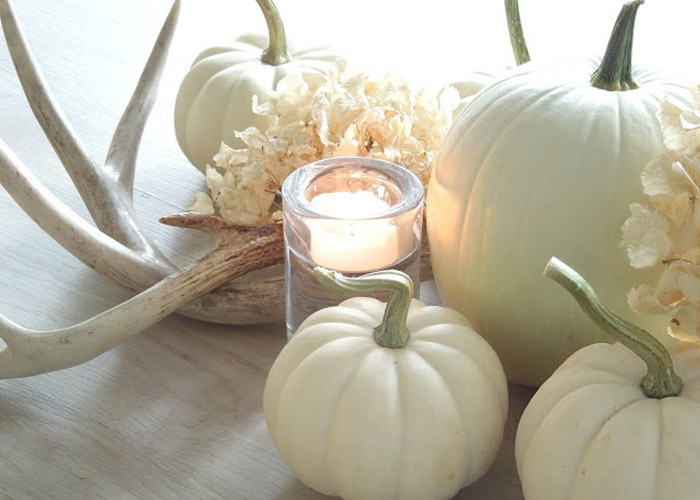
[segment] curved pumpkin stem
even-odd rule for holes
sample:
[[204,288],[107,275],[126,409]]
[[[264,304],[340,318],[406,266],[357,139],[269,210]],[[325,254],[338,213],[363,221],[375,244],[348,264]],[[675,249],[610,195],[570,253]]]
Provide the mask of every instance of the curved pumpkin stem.
[[647,397],[658,399],[680,395],[684,382],[674,372],[672,360],[668,352],[662,344],[649,333],[637,326],[622,319],[605,306],[591,286],[578,273],[556,258],[552,258],[545,268],[544,275],[552,279],[561,285],[573,295],[585,313],[599,326],[613,335],[615,339],[631,350],[644,361],[647,366],[647,373],[642,380],[641,386]]
[[390,348],[403,348],[408,342],[410,334],[407,325],[407,317],[413,294],[413,282],[407,274],[396,270],[383,270],[356,277],[347,277],[341,273],[316,266],[314,273],[317,279],[326,289],[340,294],[349,295],[368,294],[381,291],[389,291],[389,296],[381,323],[374,329],[374,339],[379,346]]
[[505,0],[505,7],[509,31],[512,49],[517,65],[521,65],[530,61],[530,57],[523,31],[520,17],[518,0]]
[[261,59],[263,63],[269,64],[275,66],[281,65],[291,61],[291,57],[288,52],[286,34],[282,20],[278,10],[272,0],[256,0],[264,15],[268,29],[269,35],[269,46],[263,53]]

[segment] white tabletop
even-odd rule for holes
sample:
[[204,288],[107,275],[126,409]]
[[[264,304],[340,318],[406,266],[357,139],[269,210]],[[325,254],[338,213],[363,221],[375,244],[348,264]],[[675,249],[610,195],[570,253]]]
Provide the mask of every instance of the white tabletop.
[[[297,481],[286,467],[268,437],[262,413],[262,391],[269,368],[286,340],[282,323],[241,327],[211,325],[175,315],[82,366],[30,378],[0,381],[0,498],[157,498],[310,499],[324,498]],[[448,1],[410,2],[278,0],[289,34],[319,42],[332,42],[359,67],[397,71],[424,84],[448,83],[476,70],[489,70],[512,64],[501,0]],[[100,161],[104,158],[113,131],[170,5],[170,0],[15,0],[11,1],[53,93],[90,153]],[[246,31],[265,32],[255,1],[184,0],[180,20],[157,102],[143,139],[137,168],[135,200],[138,216],[170,258],[183,265],[212,248],[209,237],[193,231],[160,226],[158,217],[183,211],[192,195],[204,186],[201,174],[188,164],[175,142],[172,121],[173,102],[179,83],[196,53],[210,45],[224,44]],[[0,207],[3,214],[0,235],[0,313],[28,328],[47,329],[77,323],[134,295],[80,263],[49,238],[0,189]],[[523,20],[533,57],[600,54],[621,1],[522,0]],[[0,45],[0,136],[59,198],[87,218],[87,212],[29,109],[3,41]],[[648,3],[640,13],[637,50],[657,61],[696,62],[693,37],[698,7],[690,0]],[[534,389],[511,386],[511,412],[503,446],[494,466],[482,480],[459,493],[456,499],[522,499],[512,452],[517,419]],[[439,300],[433,283],[423,285],[423,299],[434,304]]]

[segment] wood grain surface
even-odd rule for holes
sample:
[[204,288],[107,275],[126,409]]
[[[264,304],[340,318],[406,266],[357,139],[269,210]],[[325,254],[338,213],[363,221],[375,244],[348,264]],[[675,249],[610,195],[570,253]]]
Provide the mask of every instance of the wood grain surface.
[[[0,499],[141,499],[170,498],[282,500],[325,498],[294,479],[268,437],[262,413],[262,392],[267,372],[286,339],[282,323],[247,327],[224,327],[173,316],[83,366],[31,378],[0,381]],[[316,42],[334,42],[357,66],[401,72],[425,85],[456,81],[471,72],[505,67],[511,60],[501,2],[434,0],[428,3],[359,1],[278,0],[289,33]],[[52,91],[91,155],[103,160],[113,132],[170,5],[169,0],[12,0],[13,5]],[[172,108],[178,85],[195,55],[205,47],[224,43],[247,31],[265,31],[254,1],[183,0],[181,19],[157,103],[142,142],[137,171],[135,201],[139,218],[173,261],[187,264],[213,246],[209,237],[197,232],[158,225],[158,217],[181,211],[204,184],[201,174],[188,164],[174,140]],[[0,189],[0,313],[27,327],[48,329],[79,322],[122,301],[133,294],[82,265],[50,239]],[[533,55],[550,56],[600,54],[621,1],[522,0],[523,20]],[[87,217],[86,210],[32,116],[2,40],[0,44],[0,135],[47,186],[74,210]],[[697,6],[690,0],[650,3],[640,15],[638,47],[653,59],[667,64],[691,61]],[[459,492],[455,499],[514,500],[522,498],[513,458],[513,444],[518,418],[535,389],[511,386],[510,412],[504,443],[494,466],[482,480]],[[425,301],[440,303],[434,283],[422,286]]]

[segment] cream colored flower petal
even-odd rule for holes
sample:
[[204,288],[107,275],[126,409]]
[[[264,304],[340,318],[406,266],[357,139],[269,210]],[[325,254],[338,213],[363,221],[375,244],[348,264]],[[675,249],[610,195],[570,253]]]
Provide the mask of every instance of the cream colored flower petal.
[[671,99],[667,98],[661,101],[657,114],[661,127],[665,145],[672,151],[681,156],[694,154],[700,144],[700,118],[697,110],[693,110],[670,100]]
[[631,308],[636,312],[644,314],[665,314],[668,308],[660,303],[656,295],[656,290],[652,287],[646,284],[630,290],[627,295],[627,301]]
[[252,109],[253,113],[258,115],[265,116],[269,116],[273,115],[274,111],[274,104],[268,100],[266,100],[261,104],[260,104],[258,95],[253,95],[252,100]]
[[255,164],[244,166],[238,170],[239,178],[238,187],[252,189],[258,186],[265,186],[269,179],[268,176],[261,162],[256,162]]
[[679,281],[681,276],[689,272],[688,267],[688,263],[676,260],[669,263],[667,267],[661,275],[656,287],[656,296],[660,303],[665,306],[674,306],[684,298],[683,294],[681,290]]
[[698,245],[698,239],[697,228],[693,223],[692,219],[688,218],[680,228],[674,228],[668,233],[673,243],[674,247],[673,252],[669,255],[669,259],[676,259],[690,262],[692,263],[697,261],[697,252],[695,249]]
[[[304,72],[302,76],[306,85],[308,89],[307,94],[311,95],[317,91],[317,89],[326,84],[329,80],[328,76],[318,72],[314,71],[312,72]],[[339,64],[341,59],[337,59],[335,64]]]
[[689,267],[689,271],[679,275],[678,280],[678,286],[685,299],[695,306],[700,305],[700,278],[691,272]]
[[252,226],[257,224],[259,220],[259,216],[256,214],[250,213],[240,210],[222,209],[220,213],[222,217],[234,223],[244,225]]
[[[700,264],[700,248],[696,246],[678,254],[677,258],[681,261],[689,265],[692,264],[696,265]],[[694,266],[694,273],[697,273],[698,268]]]
[[239,193],[240,197],[240,201],[244,206],[246,211],[257,216],[259,218],[268,217],[275,195],[265,192],[261,186],[255,190],[243,190]]
[[697,83],[690,86],[690,89],[693,96],[694,105],[694,109],[692,108],[687,109],[681,114],[680,118],[682,127],[687,130],[696,129],[700,128],[700,87]]
[[670,336],[679,341],[694,342],[700,341],[700,332],[696,332],[693,334],[688,334],[681,326],[676,324],[673,321],[669,323],[668,332]]
[[302,143],[302,144],[295,146],[291,146],[289,150],[289,154],[293,157],[300,156],[312,156],[317,154],[317,149],[313,145],[309,144]]
[[682,112],[679,117],[679,122],[682,129],[688,131],[692,131],[700,128],[700,113],[696,110],[689,109]]
[[262,148],[265,143],[267,136],[255,127],[249,127],[242,131],[236,131],[235,134],[236,137],[241,139],[248,147],[248,149],[258,149]]
[[657,117],[661,126],[662,133],[664,138],[664,142],[667,148],[673,151],[683,151],[687,145],[685,136],[680,124],[680,116],[684,109],[667,98],[665,98],[660,103],[657,113]]
[[225,185],[224,176],[220,174],[218,170],[211,166],[207,165],[205,172],[206,183],[212,194],[212,198],[215,200]]
[[683,171],[684,175],[688,177],[688,181],[692,186],[693,193],[700,194],[700,157],[696,156],[684,156],[676,158],[676,162]]
[[631,215],[624,223],[622,229],[623,236],[621,244],[626,250],[630,264],[634,268],[640,269],[652,267],[660,262],[668,256],[674,246],[667,233],[669,228],[666,217],[639,204],[630,204]]
[[643,169],[641,178],[644,191],[649,197],[655,208],[679,226],[690,216],[694,200],[700,192],[689,171],[684,164],[673,159],[670,155],[666,154],[659,157],[651,162]]
[[[272,94],[271,101],[274,106],[273,112],[279,116],[289,115],[296,118],[308,108],[309,104],[309,77],[304,73],[294,73],[286,76],[279,81],[277,85],[277,90]],[[325,82],[325,77],[319,74],[319,75]]]
[[668,154],[664,154],[651,161],[648,165],[643,168],[641,177],[644,193],[651,197],[666,196],[675,196],[679,193],[684,192],[692,193],[698,191],[692,180],[686,173],[683,165]]
[[213,159],[217,167],[221,168],[225,168],[228,166],[229,158],[233,149],[227,145],[223,142],[221,142],[218,152],[214,155]]
[[268,154],[285,153],[289,146],[289,142],[285,138],[281,137],[268,137],[264,144],[265,152]]
[[358,156],[361,152],[360,142],[358,139],[358,135],[355,127],[349,127],[338,145],[332,152],[334,157],[353,156]]
[[681,303],[670,313],[671,321],[669,325],[669,333],[675,338],[679,340],[696,341],[700,340],[700,333],[698,330],[700,323],[700,312],[696,306],[686,303]]
[[640,240],[632,242],[627,246],[627,254],[631,266],[637,269],[649,268],[654,266],[659,263],[669,254],[672,244],[666,233],[660,230],[652,228],[646,232]]
[[187,209],[188,212],[193,212],[205,214],[209,215],[213,215],[215,211],[212,199],[204,192],[197,192],[191,201]]

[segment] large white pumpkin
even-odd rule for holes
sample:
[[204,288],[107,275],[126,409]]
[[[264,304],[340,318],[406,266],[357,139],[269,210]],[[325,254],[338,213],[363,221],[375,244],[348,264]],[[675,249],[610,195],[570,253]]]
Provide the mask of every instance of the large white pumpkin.
[[[640,174],[645,165],[663,151],[660,129],[655,115],[660,100],[667,96],[690,103],[690,94],[683,83],[656,71],[638,68],[632,72],[639,89],[620,91],[603,90],[590,84],[596,64],[559,62],[555,64],[526,63],[482,90],[457,118],[443,144],[428,188],[426,218],[435,278],[445,305],[463,312],[498,352],[510,381],[539,385],[567,356],[582,346],[600,340],[577,309],[541,277],[541,270],[551,255],[558,254],[599,284],[602,297],[616,310],[627,310],[626,291],[649,277],[631,268],[619,246],[622,225],[629,214],[629,203],[643,201]],[[653,331],[664,331],[662,318],[641,320],[643,325]]]
[[[277,358],[268,376],[264,393],[264,411],[270,435],[288,466],[305,484],[326,495],[340,496],[346,500],[448,500],[462,487],[481,477],[492,463],[500,447],[508,407],[506,377],[493,349],[472,329],[461,313],[441,307],[429,306],[411,298],[410,278],[404,275],[396,283],[398,291],[386,304],[368,296],[349,299],[337,306],[320,310],[305,320]],[[352,279],[329,273],[347,290],[368,293],[385,288],[392,270]]]

